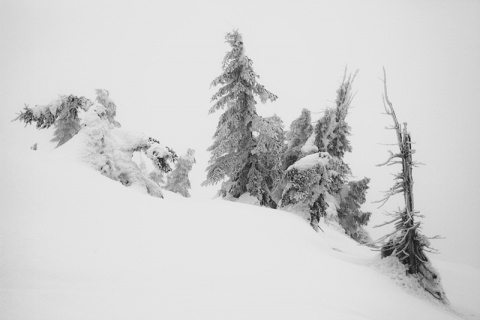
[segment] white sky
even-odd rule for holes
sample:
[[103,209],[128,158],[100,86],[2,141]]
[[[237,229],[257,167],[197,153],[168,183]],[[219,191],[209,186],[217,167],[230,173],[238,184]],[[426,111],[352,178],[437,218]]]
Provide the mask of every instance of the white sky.
[[[386,66],[389,79],[389,94],[401,122],[408,122],[417,150],[415,159],[427,165],[414,170],[416,208],[426,215],[424,230],[427,235],[440,234],[448,238],[433,243],[442,253],[441,258],[468,262],[480,267],[480,237],[477,230],[480,220],[477,197],[480,190],[479,148],[480,128],[475,124],[480,115],[480,1],[162,1],[44,1],[0,0],[0,140],[3,146],[15,144],[29,147],[41,133],[10,121],[24,104],[46,104],[61,94],[74,94],[94,98],[94,88],[106,88],[117,105],[117,118],[124,128],[146,132],[183,154],[188,146],[197,150],[197,164],[192,174],[193,194],[210,196],[213,190],[197,187],[205,176],[204,169],[209,157],[205,150],[211,143],[218,115],[207,115],[214,89],[209,88],[210,83],[221,71],[221,61],[228,48],[224,43],[224,34],[237,27],[243,35],[248,55],[254,62],[254,69],[261,76],[260,82],[279,97],[277,102],[258,106],[258,112],[264,115],[279,114],[287,127],[305,106],[313,112],[321,112],[332,103],[345,66],[352,70],[360,69],[355,85],[358,92],[348,119],[352,129],[353,152],[347,159],[356,177],[368,176],[372,179],[368,202],[378,200],[392,183],[391,169],[374,167],[387,158],[388,147],[380,143],[395,143],[395,134],[384,129],[392,120],[382,114],[382,66]],[[382,211],[396,208],[401,201],[393,201],[380,210],[370,203],[364,207],[374,212],[373,223],[385,221]],[[383,227],[376,235],[388,232],[391,227]]]

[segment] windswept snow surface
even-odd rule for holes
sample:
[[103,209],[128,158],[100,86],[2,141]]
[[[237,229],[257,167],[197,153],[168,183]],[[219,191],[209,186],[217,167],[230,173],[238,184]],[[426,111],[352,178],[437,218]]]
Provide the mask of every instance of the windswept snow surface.
[[480,273],[478,269],[460,264],[450,264],[434,261],[444,280],[444,285],[455,312],[438,305],[401,287],[379,267],[379,254],[359,245],[341,233],[327,226],[322,226],[325,232],[315,233],[305,221],[291,213],[221,200],[205,200],[187,199],[165,191],[165,199],[154,198],[107,178],[75,159],[75,138],[61,148],[52,151],[12,150],[3,155],[1,177],[2,189],[0,207],[0,318],[8,320],[46,319],[50,320],[81,319],[307,319],[460,319],[479,319]]

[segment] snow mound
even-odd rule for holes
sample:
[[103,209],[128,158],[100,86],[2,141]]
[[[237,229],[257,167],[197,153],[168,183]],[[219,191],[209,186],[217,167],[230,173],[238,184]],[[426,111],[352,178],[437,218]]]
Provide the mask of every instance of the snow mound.
[[417,297],[428,301],[434,304],[447,310],[450,308],[441,303],[424,289],[419,282],[415,277],[411,276],[407,273],[408,268],[403,264],[395,257],[390,256],[386,258],[382,259],[373,266],[392,280],[399,286],[411,294]]
[[301,171],[306,170],[313,168],[318,165],[325,167],[329,162],[331,158],[331,156],[326,152],[318,152],[320,153],[315,153],[304,157],[299,160],[289,167],[288,170],[292,170],[294,168]]
[[313,132],[302,147],[300,151],[304,154],[309,154],[316,153],[318,152],[318,148],[315,144],[315,132]]
[[[1,261],[0,268],[0,307],[2,318],[11,320],[48,319],[231,319],[392,319],[459,319],[456,315],[422,299],[398,286],[395,282],[405,283],[400,268],[382,261],[385,270],[397,270],[393,282],[375,265],[379,260],[378,254],[358,244],[334,228],[325,226],[324,231],[317,233],[302,219],[287,212],[225,201],[202,201],[177,197],[170,193],[162,200],[136,192],[100,175],[72,155],[76,136],[64,146],[49,153],[13,147],[4,157],[5,165],[1,167],[2,182],[8,191],[1,193],[0,228]],[[455,281],[459,289],[473,280],[475,287],[480,287],[480,280],[473,278]],[[468,315],[473,319],[480,314],[478,306],[470,302]],[[451,270],[457,273],[464,269],[457,263]],[[441,271],[448,284],[449,272]],[[239,201],[250,202],[250,197],[244,196]],[[446,287],[450,300],[456,299]]]

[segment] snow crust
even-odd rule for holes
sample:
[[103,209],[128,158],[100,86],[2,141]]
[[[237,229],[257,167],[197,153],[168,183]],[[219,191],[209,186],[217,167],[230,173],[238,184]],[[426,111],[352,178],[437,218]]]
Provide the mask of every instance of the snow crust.
[[[316,233],[303,219],[288,212],[221,200],[205,201],[184,198],[166,191],[162,200],[137,192],[103,176],[78,160],[75,153],[82,145],[76,136],[61,148],[50,151],[34,151],[10,146],[1,168],[3,191],[0,196],[0,314],[2,319],[16,320],[41,319],[280,319],[461,319],[479,319],[480,270],[460,264],[450,264],[434,261],[442,275],[445,289],[455,311],[439,306],[426,296],[419,298],[418,291],[409,285],[400,266],[379,258],[378,253],[359,245],[334,227],[322,225],[323,232]],[[238,202],[250,202],[246,196]]]

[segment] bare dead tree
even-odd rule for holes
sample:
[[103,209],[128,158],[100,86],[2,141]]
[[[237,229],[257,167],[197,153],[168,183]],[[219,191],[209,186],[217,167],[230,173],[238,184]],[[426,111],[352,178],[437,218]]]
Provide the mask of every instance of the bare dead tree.
[[401,127],[394,110],[393,105],[389,99],[387,89],[386,71],[384,67],[383,71],[384,75],[384,88],[383,101],[386,114],[392,117],[393,121],[393,126],[387,128],[395,131],[397,137],[398,153],[394,153],[390,151],[390,155],[386,162],[378,166],[389,166],[399,164],[402,166],[402,170],[398,173],[394,175],[394,184],[391,189],[386,192],[384,198],[378,201],[382,206],[393,196],[397,194],[403,193],[405,205],[405,208],[392,214],[393,219],[375,227],[382,226],[393,223],[395,224],[395,230],[374,242],[377,243],[383,243],[381,250],[382,258],[393,256],[397,257],[408,269],[408,273],[416,276],[423,288],[439,300],[447,303],[447,299],[441,286],[438,274],[433,268],[424,252],[434,252],[435,250],[431,248],[429,239],[438,238],[438,236],[431,238],[427,238],[419,232],[421,223],[415,219],[422,217],[414,207],[413,185],[414,185],[412,170],[418,163],[413,161],[412,156],[414,153],[411,136],[407,129],[406,123]]

